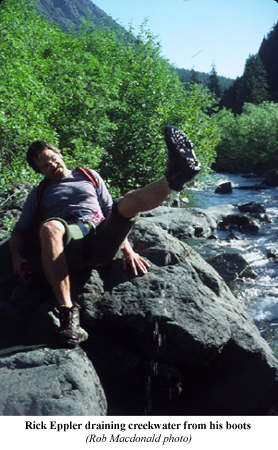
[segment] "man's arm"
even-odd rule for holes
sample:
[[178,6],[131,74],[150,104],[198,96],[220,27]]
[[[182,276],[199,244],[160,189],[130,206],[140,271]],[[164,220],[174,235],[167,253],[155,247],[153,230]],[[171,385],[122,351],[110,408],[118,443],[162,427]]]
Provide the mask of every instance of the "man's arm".
[[[128,265],[130,265],[135,276],[139,275],[138,274],[138,270],[143,274],[147,273],[150,264],[142,258],[139,254],[135,253],[132,247],[127,238],[126,238],[122,246],[122,250],[124,255],[123,260],[123,266],[125,270]],[[102,210],[104,217],[107,217],[110,212],[111,212],[113,203],[111,195],[110,195],[103,179],[98,173],[94,171],[94,174],[98,177],[100,193],[102,201]]]
[[10,252],[11,252],[13,267],[13,273],[21,278],[23,277],[22,268],[22,262],[26,261],[21,257],[24,246],[24,240],[22,236],[19,233],[13,232],[10,239],[9,244]]
[[147,273],[148,269],[151,265],[145,260],[137,253],[135,253],[130,244],[127,238],[126,238],[122,246],[122,250],[124,254],[123,262],[123,266],[125,270],[127,266],[127,264],[131,265],[132,270],[135,276],[139,275],[138,274],[138,270],[143,274]]

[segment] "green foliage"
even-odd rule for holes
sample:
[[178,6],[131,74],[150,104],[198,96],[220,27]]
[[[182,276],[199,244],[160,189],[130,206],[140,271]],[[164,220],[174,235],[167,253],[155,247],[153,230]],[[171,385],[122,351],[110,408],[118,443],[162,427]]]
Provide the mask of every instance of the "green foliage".
[[214,148],[218,138],[216,126],[207,113],[213,109],[213,100],[209,92],[201,86],[193,83],[185,88],[179,79],[175,69],[160,55],[161,48],[143,24],[140,34],[135,37],[132,28],[127,32],[116,31],[104,25],[85,22],[78,34],[63,31],[37,15],[28,0],[3,0],[0,11],[0,31],[1,43],[0,66],[0,124],[1,170],[5,174],[0,181],[2,190],[13,179],[37,182],[37,175],[31,175],[31,171],[25,167],[25,155],[28,145],[35,140],[47,140],[61,149],[69,166],[80,165],[98,169],[114,193],[137,187],[154,180],[164,172],[167,153],[162,134],[163,126],[168,123],[181,127],[196,144],[196,152],[200,157],[204,172],[209,168],[214,156]]
[[114,42],[115,54],[112,50],[110,41],[110,64],[112,68],[110,79],[117,88],[117,100],[108,115],[115,128],[110,134],[110,142],[106,143],[106,151],[100,164],[101,173],[115,185],[119,186],[122,191],[141,186],[156,179],[164,173],[167,154],[162,134],[163,126],[167,123],[175,124],[185,129],[194,142],[198,142],[197,151],[201,156],[204,167],[209,164],[208,159],[213,158],[213,150],[208,156],[206,138],[209,134],[213,140],[213,131],[209,123],[209,119],[205,112],[211,105],[211,98],[205,90],[197,86],[191,86],[190,90],[184,90],[175,72],[165,59],[160,57],[160,45],[154,43],[152,35],[142,28],[141,33],[135,40],[131,29],[124,41],[124,45],[119,48],[118,41]]
[[253,169],[257,167],[263,169],[278,168],[278,155],[277,151],[278,145],[278,104],[271,102],[263,102],[261,105],[245,104],[241,115],[235,117],[232,112],[227,110],[220,111],[214,119],[217,123],[221,134],[221,140],[217,147],[217,164],[220,170],[231,172],[236,172],[242,169]]

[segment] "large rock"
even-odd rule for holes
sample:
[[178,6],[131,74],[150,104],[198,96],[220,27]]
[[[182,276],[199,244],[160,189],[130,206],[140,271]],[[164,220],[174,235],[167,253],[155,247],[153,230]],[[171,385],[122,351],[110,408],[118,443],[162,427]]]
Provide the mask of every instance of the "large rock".
[[208,261],[221,276],[228,285],[230,282],[239,278],[256,278],[257,275],[242,255],[235,253],[226,253],[224,254],[220,254],[206,260]]
[[81,347],[74,350],[57,350],[46,347],[41,349],[23,351],[18,349],[6,349],[7,355],[2,355],[0,359],[0,378],[1,382],[0,415],[41,416],[73,416],[94,415],[98,416],[105,415],[107,410],[106,399],[98,377],[94,368]]
[[226,182],[224,183],[219,184],[215,190],[215,193],[225,194],[229,194],[232,193],[233,188],[232,187],[232,183],[230,182]]
[[264,184],[271,187],[277,187],[278,185],[278,170],[274,169],[273,169],[269,171],[264,181]]
[[[91,337],[91,341],[88,345],[88,352],[96,365],[101,378],[111,395],[119,404],[111,402],[110,413],[124,412],[118,409],[121,399],[121,409],[125,405],[125,412],[137,414],[143,413],[149,394],[152,402],[152,412],[157,414],[161,412],[209,414],[248,414],[265,412],[277,395],[276,386],[277,361],[250,318],[213,268],[188,246],[169,235],[153,224],[140,220],[131,236],[136,249],[143,249],[143,233],[152,233],[151,245],[140,252],[154,264],[147,275],[136,278],[121,271],[120,262],[114,262],[104,276],[98,277],[95,272],[85,286],[86,293],[80,296],[85,326]],[[160,256],[157,249],[161,241]]]
[[[277,376],[278,362],[256,327],[218,273],[187,245],[161,227],[162,215],[157,211],[152,216],[139,219],[129,237],[136,251],[150,261],[151,267],[147,275],[136,277],[128,270],[123,272],[120,258],[100,269],[72,273],[72,283],[75,288],[75,296],[80,304],[82,325],[89,334],[89,340],[82,345],[84,352],[59,350],[35,349],[29,350],[33,364],[19,363],[23,376],[37,379],[40,373],[40,385],[49,384],[48,380],[61,364],[60,378],[64,383],[60,389],[62,398],[68,384],[72,384],[74,390],[75,410],[61,401],[45,403],[37,388],[38,384],[26,383],[25,398],[16,387],[18,380],[15,374],[7,385],[8,373],[17,361],[25,361],[21,349],[14,355],[3,355],[0,382],[10,393],[14,389],[13,406],[18,402],[18,414],[26,414],[26,410],[20,408],[21,398],[36,399],[36,408],[31,410],[33,414],[55,414],[55,404],[59,415],[64,407],[64,414],[82,414],[91,408],[91,414],[104,413],[104,402],[100,408],[98,391],[99,382],[94,376],[90,361],[97,372],[107,398],[109,415],[141,415],[145,414],[170,415],[190,415],[219,414],[236,415],[265,414],[278,401]],[[8,278],[2,279],[0,308],[7,348],[17,332],[17,345],[21,340],[28,345],[50,342],[58,325],[53,300],[42,279],[34,276],[23,286],[18,286],[15,294],[14,286],[10,286]],[[197,226],[202,216],[202,228],[209,234],[222,215],[218,212],[190,217]],[[73,364],[77,379],[75,383],[68,381],[68,372]],[[48,354],[51,361],[55,359],[57,365],[45,365],[43,354]],[[83,385],[84,367],[78,359],[82,359],[88,368]],[[53,386],[53,391],[49,388],[48,397],[57,395],[57,387]],[[6,415],[7,399],[3,400],[1,412]],[[171,221],[177,213],[175,208]]]
[[209,237],[211,233],[217,229],[219,223],[226,217],[234,213],[237,211],[234,205],[228,205],[230,204],[219,207],[210,207],[205,210],[198,208],[171,208],[164,206],[159,207],[152,211],[142,214],[142,217],[146,218],[151,222],[158,225],[171,234],[180,239],[183,239],[193,237]]

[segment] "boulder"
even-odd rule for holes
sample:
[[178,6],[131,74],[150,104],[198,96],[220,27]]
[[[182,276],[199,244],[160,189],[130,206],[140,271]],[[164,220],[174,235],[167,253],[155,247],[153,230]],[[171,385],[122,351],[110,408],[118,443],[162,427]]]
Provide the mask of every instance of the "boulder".
[[217,229],[220,222],[228,215],[236,211],[235,207],[232,205],[224,205],[220,207],[211,207],[206,209],[206,210],[198,208],[171,208],[164,206],[159,207],[152,211],[145,213],[143,213],[141,217],[145,218],[150,222],[154,223],[179,239],[184,239],[194,237],[209,237],[213,231]]
[[[76,271],[71,274],[75,297],[81,308],[81,325],[89,333],[89,339],[82,344],[82,349],[66,350],[53,348],[49,345],[59,324],[52,295],[37,272],[15,289],[7,273],[0,282],[2,328],[0,334],[6,337],[0,355],[0,383],[5,392],[0,401],[0,414],[56,415],[105,414],[104,391],[108,406],[107,415],[237,415],[266,414],[278,401],[277,360],[254,324],[223,279],[199,254],[159,225],[162,220],[158,210],[152,216],[140,218],[129,236],[135,250],[150,262],[151,267],[147,275],[135,277],[130,270],[123,271],[121,257],[97,270]],[[205,224],[218,223],[205,212],[201,217]],[[46,398],[41,395],[38,386],[46,386]],[[8,353],[11,346],[15,349],[12,355]],[[59,381],[54,383],[54,373]],[[20,376],[24,382],[19,386]],[[193,212],[192,221],[196,224]]]
[[266,210],[265,206],[257,202],[250,202],[238,206],[239,211],[244,213],[245,212],[252,214],[263,214],[267,211]]
[[256,278],[256,274],[242,255],[235,253],[227,253],[223,254],[217,255],[211,258],[207,259],[207,262],[212,265],[215,269],[225,281],[228,284],[238,278]]
[[233,188],[232,187],[232,183],[230,182],[224,182],[217,186],[216,190],[215,188],[215,193],[220,194],[228,194],[232,193]]
[[242,233],[246,233],[255,234],[259,232],[260,227],[262,223],[270,222],[270,220],[266,213],[265,207],[257,202],[249,202],[235,207],[233,212],[224,216],[221,222],[218,223],[218,228],[220,229],[234,232],[236,230]]
[[275,246],[268,248],[267,251],[267,258],[277,260],[278,258],[278,251],[277,247],[273,247]]
[[277,187],[278,185],[278,170],[274,169],[273,169],[269,171],[264,180],[264,184],[271,187]]
[[0,365],[1,394],[0,399],[0,415],[11,416],[88,416],[99,416],[106,415],[107,408],[106,399],[96,371],[84,352],[80,347],[74,350],[44,348],[31,349],[23,348],[10,348],[1,352]]

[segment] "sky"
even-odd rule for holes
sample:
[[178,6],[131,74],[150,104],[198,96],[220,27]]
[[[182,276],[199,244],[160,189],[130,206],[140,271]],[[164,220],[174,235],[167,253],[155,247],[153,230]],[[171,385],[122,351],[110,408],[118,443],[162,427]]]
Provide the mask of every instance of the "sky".
[[139,0],[93,0],[93,3],[109,15],[121,25],[128,29],[131,24],[136,35],[139,31],[141,26],[147,19],[147,27],[161,44],[162,48],[162,56],[166,58],[177,67],[209,73],[214,64],[218,75],[234,79],[243,74],[245,63],[249,55],[257,53],[264,37],[266,37],[278,20],[278,3],[272,0]]

